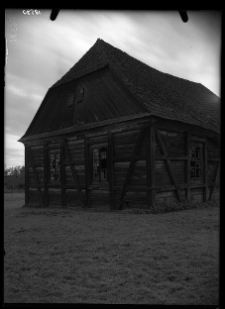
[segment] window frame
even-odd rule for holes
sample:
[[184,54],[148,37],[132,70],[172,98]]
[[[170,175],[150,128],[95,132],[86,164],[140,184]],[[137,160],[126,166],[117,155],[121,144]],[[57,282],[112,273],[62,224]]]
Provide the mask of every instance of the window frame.
[[82,104],[80,103],[84,102],[85,98],[85,88],[82,86],[78,86],[77,90],[76,88],[75,99],[75,104]]
[[[55,182],[53,183],[60,182],[61,180],[61,154],[59,149],[54,149],[49,150],[49,161],[48,168],[49,166],[48,182]],[[54,155],[55,164],[56,164],[53,168],[52,165],[53,163],[52,158]],[[52,175],[52,169],[54,169],[54,174]],[[56,178],[53,175],[58,175],[58,178]],[[57,157],[58,155],[58,159]]]
[[199,180],[203,179],[203,155],[202,148],[199,144],[195,145],[193,144],[191,145],[190,158],[190,179],[193,180]]
[[[93,147],[91,150],[91,154],[92,170],[92,174],[91,181],[94,182],[103,183],[108,182],[108,160],[107,162],[108,156],[108,151],[107,146],[100,146],[98,147]],[[95,179],[94,172],[94,151],[98,150],[98,170],[99,168],[98,177],[99,175],[98,179]],[[105,157],[106,162],[106,166],[103,168],[102,167],[102,161],[104,158],[102,160],[101,155],[101,154],[103,151],[104,150],[106,154],[106,159]],[[102,180],[102,169],[103,169],[105,170],[106,174],[106,178],[103,178]]]

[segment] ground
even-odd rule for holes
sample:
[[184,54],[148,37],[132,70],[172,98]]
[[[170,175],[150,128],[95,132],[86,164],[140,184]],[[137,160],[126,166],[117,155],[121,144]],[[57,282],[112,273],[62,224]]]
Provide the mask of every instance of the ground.
[[192,209],[162,214],[134,214],[114,212],[97,212],[72,209],[48,208],[25,208],[23,194],[5,194],[4,213],[4,246],[6,253],[4,260],[4,303],[75,303],[140,304],[168,304],[219,305],[219,206],[206,207],[201,209]]

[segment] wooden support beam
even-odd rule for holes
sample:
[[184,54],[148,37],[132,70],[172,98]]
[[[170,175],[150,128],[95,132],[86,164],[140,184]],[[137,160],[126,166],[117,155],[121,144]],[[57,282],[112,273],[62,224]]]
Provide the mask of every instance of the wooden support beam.
[[61,195],[62,203],[62,207],[64,207],[66,206],[65,195],[65,170],[64,163],[65,159],[64,144],[64,140],[62,139],[60,146],[60,172],[61,188]]
[[[149,187],[148,186],[147,191],[155,190],[156,191],[174,191],[178,188],[173,185],[164,185],[162,186]],[[127,186],[127,190],[135,192],[136,191],[146,191],[146,186]],[[197,184],[192,184],[190,187],[190,189],[195,188],[205,188],[205,184],[201,183]],[[118,186],[114,186],[111,188],[115,191],[120,191],[122,187]],[[187,189],[187,184],[182,184],[177,187],[180,189]],[[218,186],[219,183],[218,182],[216,183],[209,183],[209,186],[214,186],[214,185]]]
[[113,134],[110,132],[109,131],[108,138],[108,160],[107,158],[108,166],[108,171],[109,189],[110,204],[110,208],[112,211],[115,207],[115,197],[113,188],[114,184],[114,169],[113,152],[114,149],[113,144]]
[[203,169],[204,167],[203,172],[203,182],[205,185],[204,189],[203,190],[203,201],[206,202],[207,202],[208,194],[208,186],[207,169],[208,169],[207,164],[208,163],[207,160],[207,139],[205,139],[205,143],[203,145]]
[[155,128],[153,124],[147,128],[146,137],[146,162],[147,182],[147,207],[150,208],[150,207],[155,208],[155,190],[152,188],[155,188]]
[[47,149],[48,144],[46,141],[44,144],[44,183],[45,199],[45,203],[47,207],[49,203],[48,194],[48,180],[49,174],[48,157],[48,147]]
[[39,195],[42,206],[44,207],[45,205],[44,197],[43,196],[40,188],[39,185],[38,175],[35,167],[34,166],[34,161],[32,152],[30,148],[28,148],[29,150],[29,155],[33,170],[34,174],[34,175],[36,186],[38,190]]
[[190,168],[191,162],[190,164],[191,154],[191,136],[190,132],[186,132],[186,149],[187,157],[186,174],[186,178],[187,186],[186,197],[189,202],[190,199],[190,170],[191,166]]
[[[144,112],[140,114],[135,114],[117,118],[105,120],[98,122],[91,123],[79,126],[75,126],[50,132],[43,133],[35,135],[24,137],[22,137],[19,141],[23,143],[27,141],[33,141],[43,139],[49,139],[50,141],[54,138],[56,138],[60,140],[62,138],[67,134],[72,134],[70,133],[85,131],[96,128],[97,129],[104,126],[112,126],[107,128],[109,130],[114,129],[117,125],[117,124],[126,122],[131,121],[138,122],[147,122],[150,120],[148,119],[143,119],[141,118],[149,117],[151,113],[147,112]],[[131,124],[132,127],[135,124]]]
[[178,201],[181,201],[181,197],[179,189],[176,182],[174,174],[172,169],[170,160],[169,160],[167,152],[162,139],[157,129],[155,131],[157,140],[160,150],[162,153],[166,158],[166,164],[169,175],[171,179],[172,184],[176,187],[176,193]]
[[28,205],[29,203],[29,150],[28,146],[25,145],[25,205]]
[[213,197],[213,195],[216,185],[220,169],[220,160],[217,164],[214,176],[214,180],[213,181],[214,185],[211,187],[209,195],[208,201],[211,201]]
[[73,177],[76,187],[78,193],[81,201],[84,207],[85,207],[85,205],[82,194],[81,190],[79,186],[78,177],[75,169],[73,163],[72,165],[72,160],[70,152],[67,144],[66,139],[64,139],[64,147],[69,163]]
[[122,209],[122,206],[126,191],[127,186],[128,186],[131,179],[132,173],[133,173],[136,161],[136,157],[138,154],[142,145],[143,141],[145,137],[146,131],[146,126],[144,126],[141,130],[139,137],[134,150],[133,155],[131,158],[130,164],[124,181],[120,196],[118,203],[119,205],[119,209]]
[[84,151],[85,165],[85,204],[88,209],[90,206],[90,192],[89,188],[90,180],[90,171],[89,156],[89,152],[88,139],[89,138],[85,137]]

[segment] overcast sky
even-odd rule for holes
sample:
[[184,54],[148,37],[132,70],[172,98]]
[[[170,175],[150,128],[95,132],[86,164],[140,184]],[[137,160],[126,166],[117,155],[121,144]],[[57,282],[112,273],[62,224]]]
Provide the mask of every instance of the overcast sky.
[[187,11],[189,19],[185,24],[177,11],[102,11],[60,10],[55,22],[50,20],[51,10],[40,10],[40,15],[24,14],[22,9],[5,11],[6,60],[5,73],[5,126],[5,163],[8,167],[20,165],[24,165],[24,145],[18,142],[27,129],[43,99],[48,89],[70,69],[96,41],[99,38],[124,51],[154,68],[167,73],[203,84],[220,97],[221,27],[221,13],[216,11]]

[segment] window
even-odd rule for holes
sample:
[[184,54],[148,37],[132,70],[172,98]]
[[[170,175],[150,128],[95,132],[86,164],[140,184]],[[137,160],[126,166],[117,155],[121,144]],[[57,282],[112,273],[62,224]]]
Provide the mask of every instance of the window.
[[97,148],[93,150],[93,181],[107,181],[107,149],[105,148],[97,149]]
[[68,94],[67,105],[68,107],[73,105],[74,99],[74,95],[75,97],[74,93],[70,93]]
[[61,180],[60,179],[60,155],[59,151],[57,152],[51,152],[50,155],[50,180],[57,181]]
[[201,176],[201,148],[199,147],[192,147],[191,152],[191,162],[190,160],[191,166],[191,178],[193,179],[200,178]]
[[78,88],[76,92],[76,103],[80,103],[83,102],[84,98],[84,94],[85,94],[84,88]]

